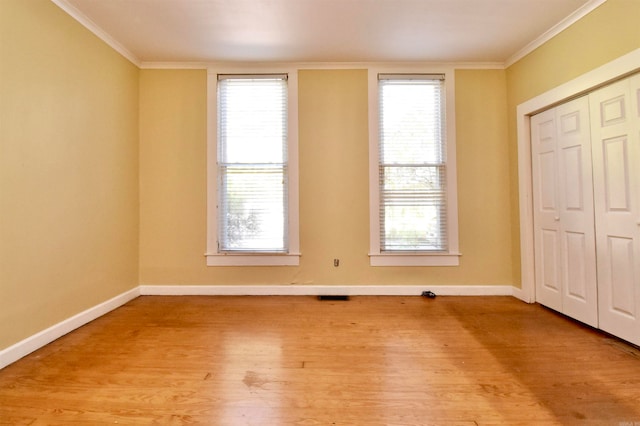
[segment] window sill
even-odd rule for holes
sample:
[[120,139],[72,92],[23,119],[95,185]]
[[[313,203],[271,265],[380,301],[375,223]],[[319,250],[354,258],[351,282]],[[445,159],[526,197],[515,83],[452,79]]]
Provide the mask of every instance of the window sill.
[[460,253],[415,254],[403,253],[394,254],[388,253],[382,254],[369,254],[370,260],[370,266],[383,266],[458,266],[459,264]]
[[292,254],[293,253],[285,254],[276,253],[270,254],[266,253],[254,254],[225,254],[218,253],[214,254],[205,254],[206,258],[207,266],[299,266],[300,253]]

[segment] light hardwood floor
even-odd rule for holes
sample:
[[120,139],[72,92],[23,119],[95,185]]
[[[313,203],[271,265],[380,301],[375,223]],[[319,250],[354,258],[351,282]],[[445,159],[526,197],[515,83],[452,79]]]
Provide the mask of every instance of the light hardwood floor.
[[319,301],[312,297],[168,297],[142,296],[0,371],[0,424],[68,425],[73,424],[340,425],[583,425],[640,426],[640,350],[537,305],[529,305],[509,297],[354,297],[349,301]]

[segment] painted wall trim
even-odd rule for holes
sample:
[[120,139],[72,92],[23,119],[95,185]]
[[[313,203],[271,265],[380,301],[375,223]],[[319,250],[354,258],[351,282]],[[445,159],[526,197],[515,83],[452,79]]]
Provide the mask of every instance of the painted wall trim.
[[464,286],[412,285],[406,286],[362,285],[227,285],[140,285],[140,295],[170,295],[174,296],[187,295],[236,296],[252,295],[256,296],[271,295],[294,296],[337,295],[363,296],[367,295],[390,296],[420,296],[423,291],[430,290],[437,295],[448,296],[512,296],[514,287],[507,285],[474,285]]
[[636,49],[572,80],[537,96],[517,106],[516,118],[517,124],[519,200],[520,223],[521,261],[521,290],[513,294],[525,302],[535,302],[534,243],[533,210],[530,123],[530,117],[536,113],[554,106],[579,95],[587,93],[608,83],[640,70],[640,49]]
[[521,288],[514,287],[512,288],[513,292],[512,296],[524,302],[529,303],[533,303],[536,301],[534,300],[530,300],[528,296]]
[[140,69],[199,69],[232,68],[271,67],[275,66],[289,68],[294,68],[299,70],[310,69],[314,70],[355,69],[362,69],[386,67],[391,65],[394,67],[424,68],[435,67],[446,67],[456,69],[505,69],[504,63],[498,62],[431,62],[428,61],[424,62],[141,62]]
[[119,307],[134,299],[140,295],[140,287],[132,289],[60,322],[13,345],[1,351],[0,352],[0,369],[12,363],[74,330],[94,320]]
[[[164,62],[142,61],[134,54],[74,6],[66,0],[50,0],[86,28],[138,67],[142,69],[204,69],[215,67],[216,63],[198,62]],[[482,62],[438,63],[442,65],[447,65],[459,69],[505,69],[524,57],[563,31],[608,0],[591,0],[587,3],[529,43],[502,63],[498,62]],[[373,64],[351,63],[299,63],[300,69],[337,69],[348,68],[369,67]],[[423,63],[420,65],[432,65],[435,63]]]
[[50,0],[95,35],[139,68],[140,68],[141,64],[140,60],[133,53],[120,43],[84,14],[66,0]]
[[361,296],[420,296],[423,291],[429,290],[440,296],[512,296],[520,290],[510,285],[417,285],[388,286],[384,285],[339,285],[215,285],[141,285],[77,314],[0,351],[0,370],[61,337],[142,295],[180,296],[185,295],[228,296],[259,296],[272,295],[295,296],[338,295]]
[[506,60],[503,66],[506,68],[512,65],[550,40],[607,1],[608,0],[590,0],[577,10],[555,25],[538,37],[529,43]]

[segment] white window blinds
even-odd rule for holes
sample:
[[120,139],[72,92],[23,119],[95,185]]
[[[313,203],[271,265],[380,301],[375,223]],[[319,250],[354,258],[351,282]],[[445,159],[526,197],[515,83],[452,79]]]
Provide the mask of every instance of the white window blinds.
[[446,159],[444,111],[444,75],[403,75],[379,74],[380,132],[379,153],[380,223],[380,252],[439,252],[447,250],[446,173]]
[[287,123],[287,75],[218,75],[218,160],[217,167],[218,189],[218,252],[262,253],[267,252],[288,253],[288,222]]

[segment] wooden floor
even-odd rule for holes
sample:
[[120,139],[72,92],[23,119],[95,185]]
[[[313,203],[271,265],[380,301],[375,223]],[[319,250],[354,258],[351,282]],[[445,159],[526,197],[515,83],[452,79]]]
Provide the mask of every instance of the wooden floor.
[[143,297],[139,298],[0,371],[0,424],[20,425],[181,424],[231,425],[604,425],[640,426],[640,350],[579,324],[538,305],[529,305],[509,297],[355,297],[348,301],[320,301],[312,297]]

